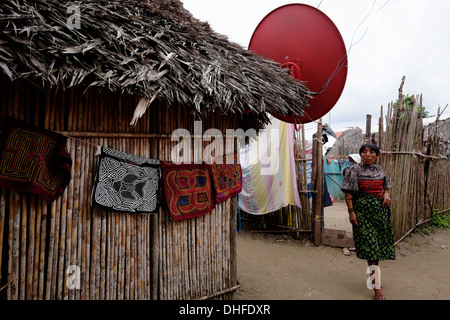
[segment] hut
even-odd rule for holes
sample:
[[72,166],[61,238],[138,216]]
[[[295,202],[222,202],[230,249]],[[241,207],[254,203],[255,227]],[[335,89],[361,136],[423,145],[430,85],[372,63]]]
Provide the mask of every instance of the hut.
[[157,214],[114,212],[91,207],[91,195],[98,158],[96,154],[98,146],[113,148],[130,154],[162,160],[170,160],[173,147],[178,141],[171,141],[171,133],[180,127],[194,133],[194,121],[201,121],[203,132],[213,127],[225,133],[227,129],[262,128],[268,121],[267,112],[274,111],[281,114],[303,114],[310,93],[301,83],[293,79],[276,63],[251,53],[211,29],[209,25],[194,18],[178,0],[126,1],[101,0],[69,2],[57,0],[15,1],[0,1],[0,90],[1,126],[9,117],[68,137],[66,147],[72,161],[70,181],[61,196],[50,202],[35,194],[4,188],[0,189],[0,299],[20,299],[183,299],[230,298],[238,286],[236,266],[236,196],[219,204],[208,214],[180,221],[171,221],[166,207],[161,206]]
[[450,159],[450,117],[442,120],[438,118],[433,122],[430,123],[424,127],[424,140],[431,136],[435,135],[439,137],[439,149],[438,153],[441,155],[446,155]]
[[359,127],[355,127],[344,131],[336,140],[332,147],[328,150],[326,155],[329,157],[343,158],[347,158],[348,155],[358,153],[360,147],[364,142],[364,136],[363,132]]

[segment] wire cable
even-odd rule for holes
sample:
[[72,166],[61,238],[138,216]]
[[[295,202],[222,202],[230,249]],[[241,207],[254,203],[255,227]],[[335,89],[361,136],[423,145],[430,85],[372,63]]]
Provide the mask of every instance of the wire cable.
[[353,32],[349,48],[341,59],[339,60],[335,69],[324,85],[320,88],[318,92],[313,92],[314,96],[320,94],[326,91],[332,79],[337,75],[348,60],[351,49],[363,39],[379,12],[387,5],[390,0],[387,0],[375,13],[372,19],[362,35],[359,40],[354,43],[353,42],[354,37],[356,32],[363,24],[369,16],[370,16],[377,1],[378,0],[374,0],[370,9],[368,13],[361,22],[358,26]]

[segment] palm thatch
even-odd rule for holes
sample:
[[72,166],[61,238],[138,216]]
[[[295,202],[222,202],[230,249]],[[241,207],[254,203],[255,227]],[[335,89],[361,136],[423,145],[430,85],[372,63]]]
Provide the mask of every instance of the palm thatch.
[[[89,87],[105,87],[114,92],[126,92],[143,98],[137,111],[137,118],[156,98],[169,104],[176,102],[191,107],[193,112],[204,115],[214,112],[245,114],[249,109],[259,125],[269,122],[266,113],[272,111],[283,114],[303,114],[304,107],[308,105],[309,91],[304,85],[294,79],[276,63],[248,51],[212,30],[208,24],[195,18],[185,9],[179,0],[119,1],[99,0],[66,2],[61,0],[1,0],[0,5],[0,69],[12,80],[24,78],[39,85],[46,83],[65,88],[78,85]],[[72,5],[80,10],[80,28],[70,28],[68,23],[74,13],[67,9]]]
[[358,127],[350,129],[343,132],[343,134],[338,137],[335,142],[331,148],[327,153],[327,156],[332,157],[339,157],[346,158],[350,154],[358,154],[360,146],[364,143],[364,135],[362,130]]

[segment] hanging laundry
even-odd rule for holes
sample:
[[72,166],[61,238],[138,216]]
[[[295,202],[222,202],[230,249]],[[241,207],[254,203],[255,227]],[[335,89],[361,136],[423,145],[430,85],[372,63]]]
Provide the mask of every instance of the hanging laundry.
[[240,161],[242,169],[243,183],[242,191],[239,196],[239,206],[243,211],[253,214],[264,214],[275,211],[288,205],[292,205],[301,206],[297,184],[294,154],[294,125],[279,120],[271,117],[271,123],[258,135],[258,139],[254,141],[241,150],[240,157]]
[[212,179],[206,167],[206,164],[175,164],[171,162],[161,161],[162,172],[165,196],[169,212],[173,220],[179,220],[196,217],[207,213],[213,210],[215,206],[215,199],[213,193]]
[[227,163],[227,157],[225,156],[222,157],[222,164],[214,162],[210,165],[206,165],[210,173],[212,178],[215,191],[215,199],[217,203],[225,201],[235,195],[239,194],[242,189],[242,173],[241,166],[238,162],[238,154],[235,152],[232,163]]
[[30,192],[43,197],[46,201],[50,202],[56,199],[63,193],[71,178],[71,169],[72,161],[66,149],[66,137],[54,132],[23,123],[14,119],[5,119],[4,125],[0,139],[0,187],[26,192]]
[[153,159],[137,156],[102,146],[93,192],[92,206],[98,208],[109,211],[122,212],[147,213],[157,213],[159,210],[159,200],[160,163],[158,159]]

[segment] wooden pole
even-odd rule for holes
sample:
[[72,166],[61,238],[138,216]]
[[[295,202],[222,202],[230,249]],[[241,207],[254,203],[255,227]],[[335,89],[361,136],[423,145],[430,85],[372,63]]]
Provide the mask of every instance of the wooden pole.
[[365,143],[370,142],[371,138],[371,116],[372,115],[368,114],[366,116],[366,128]]
[[230,209],[230,282],[233,287],[237,284],[237,215],[236,215],[238,204],[237,199],[237,195],[229,201]]
[[0,206],[0,283],[3,283],[1,282],[2,278],[2,276],[1,269],[2,271],[3,242],[4,226],[6,210],[6,191],[4,188],[2,191],[1,189]]
[[[160,229],[158,214],[150,215],[150,247],[151,251],[150,268],[150,300],[158,300],[158,287],[159,279],[158,275],[159,271],[159,245],[160,247],[159,238],[159,227]],[[158,150],[156,142],[152,142],[151,145],[150,156],[153,158],[158,158]],[[160,213],[162,211],[160,208]]]
[[378,145],[382,150],[384,136],[383,135],[383,129],[384,131],[383,124],[383,106],[381,106],[380,109],[380,114],[378,128]]
[[314,160],[316,169],[315,172],[315,190],[317,190],[317,193],[313,194],[314,204],[314,208],[313,213],[314,217],[313,221],[314,221],[313,227],[314,233],[314,243],[317,247],[321,244],[322,222],[323,217],[322,216],[323,189],[323,171],[322,140],[321,142],[322,134],[322,121],[320,118],[318,125],[317,133],[314,139],[315,145]]
[[[301,165],[303,178],[302,176],[302,189],[307,189],[308,183],[307,174],[308,166],[306,160],[306,151],[305,138],[306,136],[304,126],[302,126],[302,134],[301,132],[302,140],[302,158],[305,162],[304,161]],[[305,208],[303,209],[302,207],[303,215],[301,216],[305,217],[305,222],[304,226],[308,229],[313,229],[311,217],[311,209],[310,205],[309,196],[310,195],[306,194],[303,197],[304,202],[305,206],[301,206]]]
[[25,192],[22,196],[21,226],[20,249],[20,269],[19,296],[19,300],[25,300],[26,276],[26,264],[25,264],[27,253],[27,224],[28,226],[27,219],[27,197],[30,197]]

